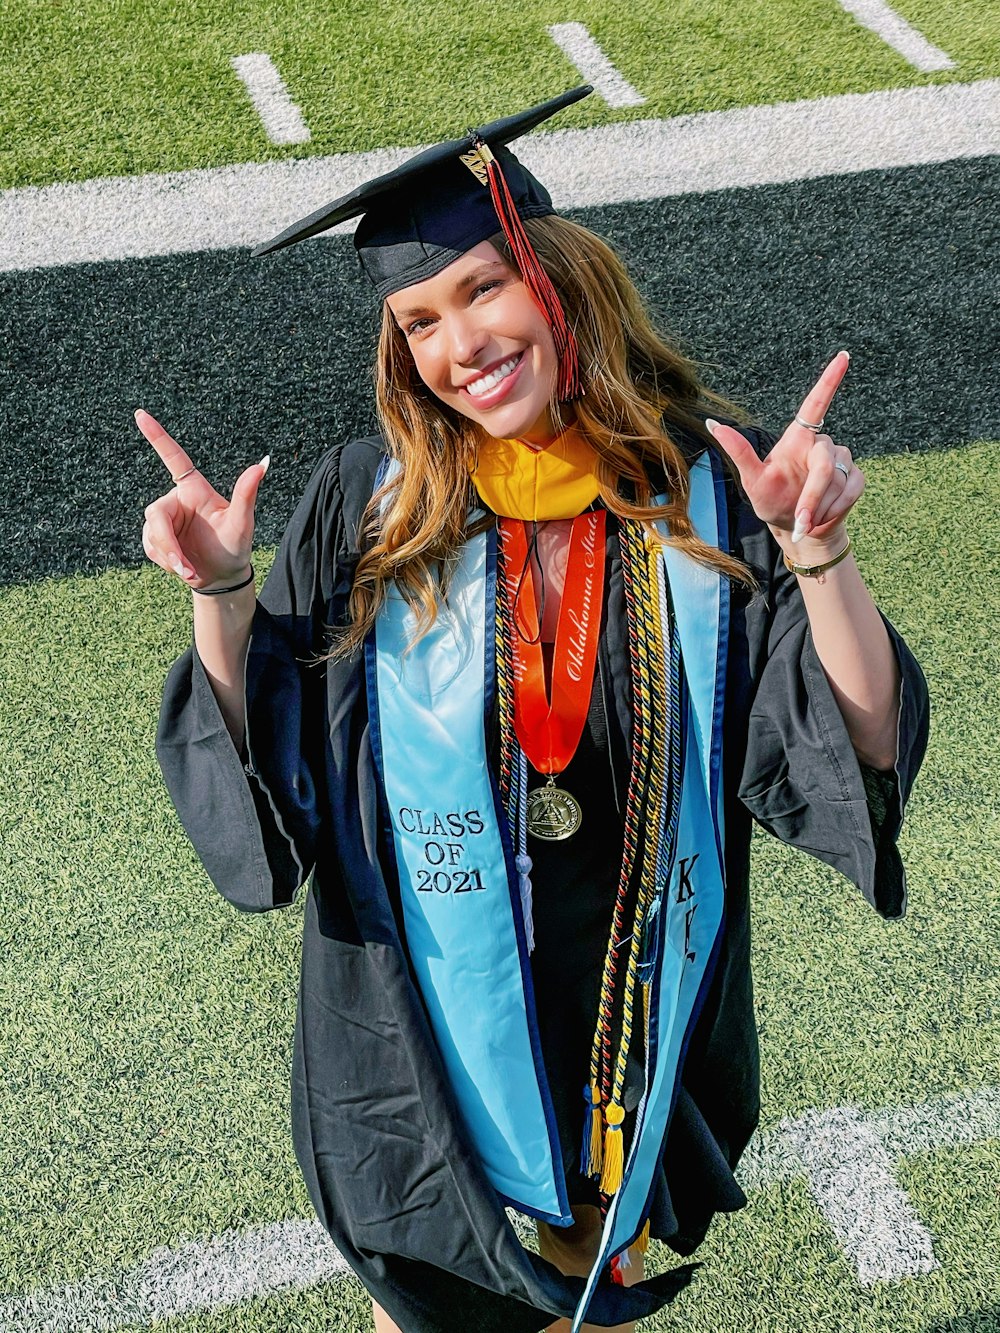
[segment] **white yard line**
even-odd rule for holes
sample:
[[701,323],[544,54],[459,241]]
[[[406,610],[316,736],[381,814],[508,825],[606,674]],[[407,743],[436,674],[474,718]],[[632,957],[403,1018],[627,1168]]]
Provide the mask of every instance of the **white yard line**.
[[975,1092],[951,1094],[916,1106],[894,1108],[872,1113],[872,1118],[888,1151],[895,1156],[909,1155],[949,1147],[960,1147],[1000,1137],[1000,1086],[987,1086]]
[[[1000,1086],[949,1095],[919,1105],[864,1112],[849,1106],[809,1112],[754,1138],[737,1172],[746,1191],[805,1175],[815,1199],[864,1286],[924,1274],[938,1267],[931,1238],[893,1175],[894,1158],[1000,1139]],[[121,1275],[105,1274],[0,1302],[0,1329],[5,1333],[91,1333],[150,1326],[167,1317],[230,1306],[277,1290],[306,1287],[350,1276],[351,1271],[317,1221],[291,1220],[246,1232],[231,1231],[213,1239],[157,1250],[135,1269]],[[509,1212],[520,1231],[523,1219]],[[955,1210],[965,1205],[956,1197]]]
[[579,73],[610,106],[617,108],[643,105],[647,99],[622,76],[584,25],[578,22],[551,24],[546,30]]
[[284,1289],[308,1287],[339,1278],[351,1270],[318,1222],[294,1219],[247,1232],[229,1231],[211,1239],[158,1249],[134,1269],[121,1275],[103,1274],[39,1292],[21,1300],[0,1302],[0,1329],[5,1333],[91,1333],[152,1325],[165,1319],[230,1306]]
[[[569,208],[629,202],[871,170],[881,170],[1000,153],[1000,79],[834,97],[532,135],[518,143],[518,154],[549,188],[557,207]],[[0,191],[0,271],[250,246],[271,237],[299,217],[408,159],[416,147],[297,160]]]
[[916,1216],[909,1199],[894,1177],[892,1160],[881,1140],[877,1125],[855,1108],[843,1107],[802,1117],[788,1132],[804,1166],[811,1193],[848,1260],[852,1262],[861,1286],[927,1273],[940,1266],[934,1255],[932,1237]]
[[842,8],[894,49],[916,68],[924,72],[930,72],[955,68],[957,64],[946,53],[932,44],[889,5],[880,0],[839,0]]
[[271,142],[278,145],[291,145],[309,142],[311,135],[299,108],[292,100],[287,88],[270,56],[265,53],[252,53],[232,58],[231,64],[247,91]]

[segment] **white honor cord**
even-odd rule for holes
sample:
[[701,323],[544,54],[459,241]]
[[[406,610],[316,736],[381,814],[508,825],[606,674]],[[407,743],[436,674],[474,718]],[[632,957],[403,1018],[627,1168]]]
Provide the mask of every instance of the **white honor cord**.
[[533,920],[531,871],[533,863],[527,852],[527,821],[528,769],[526,757],[522,749],[518,745],[517,760],[517,796],[516,800],[517,820],[517,846],[515,862],[518,873],[518,879],[527,950],[530,955],[535,946]]

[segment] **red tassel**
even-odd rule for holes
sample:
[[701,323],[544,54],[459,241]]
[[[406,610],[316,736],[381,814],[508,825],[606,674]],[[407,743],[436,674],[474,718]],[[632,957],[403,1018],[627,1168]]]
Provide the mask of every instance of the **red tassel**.
[[475,146],[485,167],[492,200],[501,226],[526,286],[551,327],[559,363],[557,390],[559,401],[566,402],[582,397],[583,389],[580,374],[578,345],[573,331],[569,326],[558,294],[535,253],[517,210],[499,163],[485,142],[477,139]]
[[610,1262],[610,1274],[612,1283],[619,1285],[624,1286],[624,1278],[621,1270],[620,1257],[616,1255]]

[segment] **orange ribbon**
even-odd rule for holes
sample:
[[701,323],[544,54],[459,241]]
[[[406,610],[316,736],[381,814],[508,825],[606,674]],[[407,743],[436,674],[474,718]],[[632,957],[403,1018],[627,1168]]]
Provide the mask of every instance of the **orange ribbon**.
[[[556,774],[565,770],[578,746],[589,709],[601,619],[604,582],[606,510],[598,509],[573,519],[565,582],[560,605],[554,649],[550,698],[546,686],[539,622],[525,523],[514,519],[501,519],[500,533],[504,557],[504,594],[514,630],[512,637],[515,733],[528,760],[539,773]],[[527,607],[519,605],[525,592]]]

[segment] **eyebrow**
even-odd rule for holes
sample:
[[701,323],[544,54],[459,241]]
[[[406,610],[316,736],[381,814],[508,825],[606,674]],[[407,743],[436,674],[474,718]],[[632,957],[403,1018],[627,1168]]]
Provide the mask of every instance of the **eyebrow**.
[[[487,275],[492,274],[507,267],[502,260],[493,260],[477,267],[469,273],[456,284],[455,291],[460,292],[473,285]],[[418,306],[399,311],[396,316],[397,320],[402,320],[427,312],[428,306]]]

